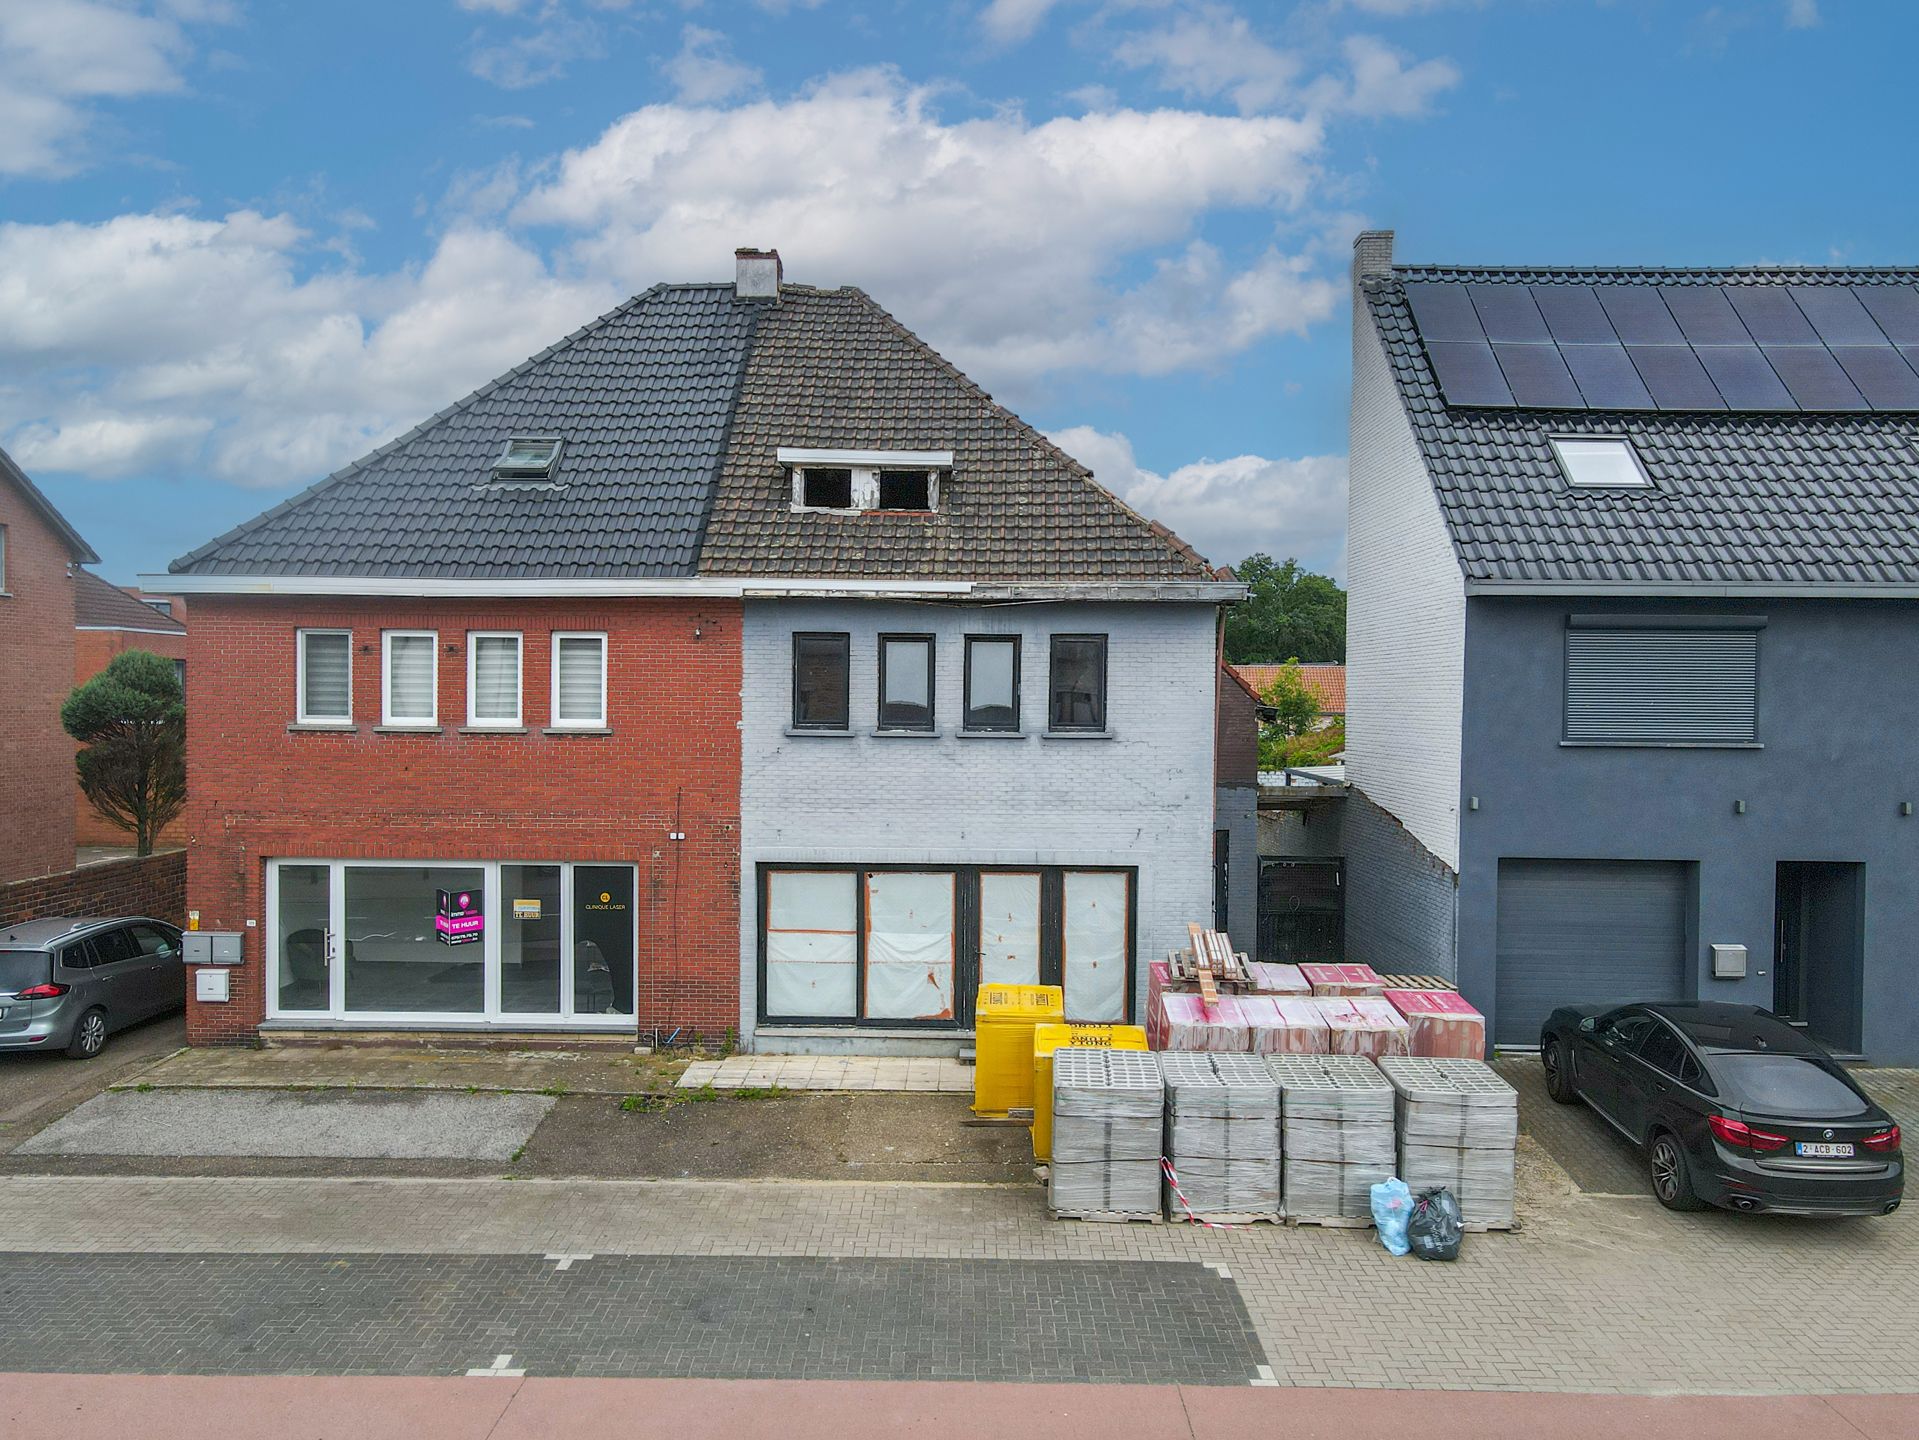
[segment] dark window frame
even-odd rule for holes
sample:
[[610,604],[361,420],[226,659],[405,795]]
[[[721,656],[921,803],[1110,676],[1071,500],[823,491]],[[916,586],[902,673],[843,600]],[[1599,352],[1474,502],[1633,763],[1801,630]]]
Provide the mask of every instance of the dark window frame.
[[[758,1025],[819,1025],[837,1027],[911,1028],[938,1031],[972,1030],[980,963],[980,876],[988,873],[1038,874],[1041,882],[1040,921],[1040,984],[1064,984],[1064,877],[1068,874],[1123,874],[1128,884],[1123,1020],[1113,1023],[1137,1024],[1136,988],[1139,974],[1139,866],[999,864],[786,861],[757,864],[756,1010]],[[949,1020],[909,1020],[866,1016],[867,874],[886,872],[949,873],[955,876],[954,1016]],[[767,1009],[767,919],[770,874],[793,871],[847,873],[855,875],[856,973],[856,1016],[769,1016]]]
[[[792,635],[792,687],[791,724],[793,729],[828,733],[846,733],[851,727],[850,696],[850,632],[795,631]],[[800,668],[801,645],[805,641],[836,641],[841,663],[840,711],[842,718],[838,724],[826,724],[804,720],[801,713]]]
[[[857,508],[855,498],[856,484],[853,466],[797,466],[799,498],[800,506],[809,509],[840,511],[851,511]],[[836,504],[812,498],[809,489],[817,476],[822,483],[842,483],[836,478],[830,482],[826,479],[829,475],[835,477],[844,476],[845,504]]]
[[[878,467],[875,471],[875,509],[882,512],[916,514],[931,514],[935,509],[933,471],[901,467]],[[912,505],[888,503],[888,486],[903,484],[919,485],[923,503]]]
[[[883,732],[920,734],[937,732],[936,659],[937,637],[930,633],[906,632],[885,632],[877,636],[877,673],[878,687],[875,710],[876,728]],[[927,696],[925,722],[909,724],[888,723],[887,714],[887,653],[891,642],[918,642],[924,645],[926,657],[926,688]]]
[[[1017,635],[968,634],[964,637],[963,668],[962,726],[964,730],[985,733],[1017,734],[1021,732],[1022,720],[1021,692],[1023,648],[1021,637]],[[1011,701],[1012,719],[1010,724],[985,723],[977,719],[973,698],[973,650],[976,643],[993,644],[1011,644],[1013,652],[1012,689]]]
[[[1105,734],[1109,727],[1108,685],[1109,671],[1109,635],[1102,633],[1059,633],[1050,636],[1047,696],[1047,729],[1053,733],[1078,734]],[[1096,645],[1098,654],[1097,723],[1091,724],[1059,723],[1057,674],[1061,643],[1090,643]]]

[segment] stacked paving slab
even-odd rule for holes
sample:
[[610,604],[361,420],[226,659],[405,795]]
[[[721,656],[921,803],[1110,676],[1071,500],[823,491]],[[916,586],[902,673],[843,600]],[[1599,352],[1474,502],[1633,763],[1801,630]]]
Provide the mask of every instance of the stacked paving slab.
[[1167,1215],[1176,1220],[1240,1221],[1280,1217],[1279,1088],[1261,1059],[1252,1055],[1167,1052],[1159,1056],[1166,1094],[1166,1153],[1179,1180],[1178,1193],[1168,1182],[1164,1197]]
[[1049,1205],[1056,1214],[1071,1216],[1107,1215],[1158,1216],[1160,1204],[1160,1162],[1164,1107],[1164,1088],[1157,1056],[1150,1053],[1069,1047],[1054,1051],[1052,1155],[1049,1174]]
[[1514,1220],[1514,1158],[1517,1134],[1517,1096],[1515,1090],[1482,1061],[1460,1058],[1387,1057],[1378,1064],[1395,1091],[1399,1133],[1399,1174],[1414,1193],[1442,1186],[1452,1191],[1468,1225],[1510,1229]]
[[1395,1160],[1395,1090],[1371,1059],[1347,1055],[1269,1055],[1262,1058],[1280,1093],[1283,1208],[1287,1218],[1311,1222],[1365,1221],[1371,1217],[1371,1186],[1393,1176]]

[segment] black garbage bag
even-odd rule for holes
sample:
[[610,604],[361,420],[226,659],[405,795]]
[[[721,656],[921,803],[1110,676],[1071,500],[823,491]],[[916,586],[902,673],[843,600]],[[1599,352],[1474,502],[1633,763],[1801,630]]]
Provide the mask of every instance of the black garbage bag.
[[1452,1261],[1458,1258],[1463,1235],[1463,1216],[1458,1201],[1449,1190],[1442,1187],[1423,1191],[1415,1199],[1408,1223],[1408,1242],[1412,1253],[1422,1261]]

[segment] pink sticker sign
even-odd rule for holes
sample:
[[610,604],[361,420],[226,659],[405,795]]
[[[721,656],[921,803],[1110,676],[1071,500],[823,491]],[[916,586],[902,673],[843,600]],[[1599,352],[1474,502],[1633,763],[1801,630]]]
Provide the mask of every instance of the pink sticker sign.
[[478,895],[470,891],[438,890],[434,926],[437,937],[441,942],[450,945],[472,943],[483,938],[484,920]]

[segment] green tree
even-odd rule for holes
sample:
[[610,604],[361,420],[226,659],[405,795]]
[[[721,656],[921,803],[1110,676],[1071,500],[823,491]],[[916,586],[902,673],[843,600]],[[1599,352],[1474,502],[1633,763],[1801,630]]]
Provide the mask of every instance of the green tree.
[[1235,568],[1239,579],[1250,587],[1247,598],[1227,613],[1225,636],[1226,657],[1230,663],[1275,663],[1290,655],[1308,663],[1344,663],[1346,640],[1346,594],[1331,578],[1303,569],[1294,558],[1280,563],[1262,553],[1255,553]]
[[97,811],[111,823],[136,835],[137,854],[151,854],[155,837],[182,809],[185,799],[184,733],[185,714],[183,690],[173,661],[146,651],[130,650],[117,655],[100,673],[73,690],[61,708],[61,722],[68,733],[85,747],[75,756],[81,788]]
[[1261,694],[1263,706],[1259,739],[1260,769],[1276,769],[1296,762],[1297,740],[1314,732],[1321,715],[1320,706],[1301,676],[1298,658],[1287,660]]

